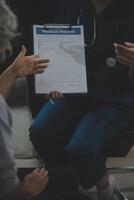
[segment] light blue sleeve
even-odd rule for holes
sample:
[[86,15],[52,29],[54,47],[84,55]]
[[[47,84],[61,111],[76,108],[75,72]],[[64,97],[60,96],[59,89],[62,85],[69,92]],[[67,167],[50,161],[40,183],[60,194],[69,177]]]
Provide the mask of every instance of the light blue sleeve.
[[16,172],[16,170],[14,160],[14,149],[12,141],[11,121],[11,116],[10,111],[3,97],[0,94],[0,199],[2,199],[7,195],[14,190],[19,182]]

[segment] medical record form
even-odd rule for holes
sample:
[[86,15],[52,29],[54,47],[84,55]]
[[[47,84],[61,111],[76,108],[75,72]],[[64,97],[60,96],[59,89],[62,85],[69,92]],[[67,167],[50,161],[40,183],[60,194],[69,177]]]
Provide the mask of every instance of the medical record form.
[[86,73],[85,54],[84,39],[83,26],[73,26],[69,27],[65,25],[51,25],[47,26],[39,25],[33,25],[33,40],[34,54],[38,55],[42,58],[46,58],[50,60],[48,67],[42,74],[35,75],[35,89],[36,93],[49,93],[52,91],[56,90],[62,93],[87,93],[87,80]]

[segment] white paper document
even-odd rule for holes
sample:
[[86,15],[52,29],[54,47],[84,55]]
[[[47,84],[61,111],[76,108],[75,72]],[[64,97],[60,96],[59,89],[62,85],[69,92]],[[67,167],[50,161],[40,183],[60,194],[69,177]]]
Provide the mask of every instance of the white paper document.
[[87,80],[86,73],[85,54],[84,41],[83,26],[71,26],[71,28],[67,28],[66,26],[50,26],[48,29],[43,26],[37,25],[33,25],[33,30],[34,50],[34,54],[38,55],[42,58],[49,58],[50,62],[47,69],[41,74],[35,75],[35,87],[36,93],[49,93],[52,91],[56,90],[62,93],[87,93]]

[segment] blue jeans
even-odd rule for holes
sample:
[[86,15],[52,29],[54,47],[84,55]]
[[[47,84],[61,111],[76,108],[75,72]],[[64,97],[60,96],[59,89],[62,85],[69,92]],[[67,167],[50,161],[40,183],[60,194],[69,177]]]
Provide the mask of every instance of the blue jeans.
[[82,185],[88,188],[93,186],[106,174],[105,158],[102,153],[102,151],[112,135],[113,134],[118,134],[121,130],[127,126],[128,122],[127,118],[129,110],[127,106],[111,104],[99,104],[91,103],[88,98],[83,100],[69,100],[64,98],[59,100],[53,105],[49,102],[45,105],[35,119],[30,129],[30,138],[33,144],[44,161],[47,167],[55,167],[58,165],[66,164],[70,164],[77,172],[79,176]]

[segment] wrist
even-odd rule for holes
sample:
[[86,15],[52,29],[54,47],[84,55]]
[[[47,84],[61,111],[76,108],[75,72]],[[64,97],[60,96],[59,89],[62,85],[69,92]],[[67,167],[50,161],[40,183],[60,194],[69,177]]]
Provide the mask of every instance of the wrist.
[[34,189],[34,185],[33,187],[29,186],[29,181],[28,183],[24,177],[23,183],[22,181],[22,185],[23,191],[25,195],[25,199],[23,197],[23,200],[31,200],[32,199],[40,194],[40,191],[39,193],[37,189]]
[[8,71],[12,77],[17,78],[18,78],[18,74],[16,69],[14,69],[13,65],[10,65],[9,69],[8,67]]
[[10,199],[9,197],[6,199],[15,200],[17,199],[22,200],[30,200],[34,197],[33,196],[27,189],[23,183],[19,183],[14,191],[10,194]]
[[19,189],[20,187],[20,193],[19,191],[20,195],[21,197],[22,195],[22,199],[25,200],[31,200],[34,196],[34,194],[33,194],[29,191],[25,185],[26,184],[21,183]]
[[31,200],[35,195],[31,192],[29,191],[27,187],[26,187],[24,183],[22,183],[22,191],[24,195],[25,198],[22,199],[27,200]]

